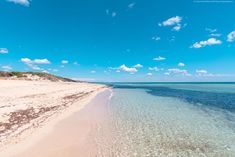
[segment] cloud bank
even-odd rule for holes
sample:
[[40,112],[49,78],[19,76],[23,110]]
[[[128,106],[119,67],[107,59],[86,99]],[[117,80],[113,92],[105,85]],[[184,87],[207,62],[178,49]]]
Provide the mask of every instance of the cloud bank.
[[192,45],[191,48],[198,48],[196,49],[201,48],[207,46],[215,45],[222,44],[222,41],[220,40],[215,39],[217,38],[210,38],[210,39],[203,41],[197,42]]

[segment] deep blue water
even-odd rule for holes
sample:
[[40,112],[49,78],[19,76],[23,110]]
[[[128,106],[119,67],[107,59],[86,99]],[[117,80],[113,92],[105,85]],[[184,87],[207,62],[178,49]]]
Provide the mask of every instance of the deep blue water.
[[122,85],[127,84],[125,85],[132,84],[137,84],[135,85],[142,84],[144,85],[149,84],[147,85],[155,84],[153,85],[158,84],[222,84],[220,85],[225,84],[235,84],[235,82],[94,82],[100,84],[115,85]]
[[226,110],[231,112],[235,112],[235,93],[219,92],[198,91],[182,89],[178,89],[162,86],[149,86],[141,85],[122,85],[118,84],[120,85],[113,85],[113,88],[133,89],[146,89],[148,93],[155,96],[168,97],[172,97],[181,99],[195,105],[203,105],[215,108]]

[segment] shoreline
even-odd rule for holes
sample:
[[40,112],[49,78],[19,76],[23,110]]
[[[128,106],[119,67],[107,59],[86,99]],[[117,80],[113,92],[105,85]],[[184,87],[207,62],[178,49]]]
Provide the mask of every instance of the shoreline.
[[[0,151],[0,156],[9,157],[17,154],[26,150],[33,144],[40,140],[44,137],[52,132],[56,124],[63,120],[67,118],[76,112],[78,112],[84,108],[96,95],[108,89],[107,86],[95,84],[85,83],[51,82],[31,81],[6,81],[2,82],[0,80],[0,84],[4,84],[7,82],[13,84],[15,83],[20,86],[19,83],[23,84],[24,88],[31,88],[28,92],[30,93],[29,97],[27,96],[22,96],[22,90],[15,94],[12,94],[13,97],[19,96],[20,100],[23,98],[23,104],[27,104],[24,99],[30,99],[32,106],[35,102],[40,103],[46,103],[48,98],[45,101],[43,97],[52,94],[52,98],[59,96],[55,98],[58,102],[51,100],[49,100],[54,102],[61,106],[52,111],[45,112],[45,115],[43,114],[35,118],[37,119],[28,120],[28,124],[23,124],[25,125],[19,127],[20,133],[16,128],[16,131],[12,131],[12,135],[10,136],[5,135],[6,141],[1,140]],[[9,101],[6,97],[9,96],[6,90],[5,96],[4,94],[0,96],[1,100],[7,101]],[[32,87],[36,86],[40,89],[38,89],[31,94]],[[6,105],[0,104],[0,111],[3,111]],[[8,87],[6,84],[5,86],[1,86],[0,91],[5,90],[4,87]],[[58,93],[54,94],[57,86],[59,86]],[[10,101],[10,104],[15,101],[17,101],[17,97]],[[0,116],[1,124],[5,124],[2,121],[5,119]],[[4,139],[4,134],[0,134],[1,139]],[[46,88],[46,93],[42,94],[43,89]],[[59,102],[57,99],[61,98],[63,95],[63,99]],[[28,104],[26,106],[25,108],[29,108]],[[51,92],[50,90],[50,86],[52,86]],[[24,92],[28,94],[25,90]],[[26,114],[22,116],[27,116]],[[41,85],[45,85],[44,87]],[[40,93],[39,95],[36,94]]]
[[85,107],[77,111],[65,118],[57,122],[54,126],[50,133],[41,138],[38,141],[30,139],[33,143],[28,147],[28,149],[20,153],[17,153],[14,157],[29,157],[33,156],[54,157],[63,157],[67,156],[71,157],[84,156],[98,156],[98,149],[97,145],[96,140],[97,129],[107,120],[107,115],[108,111],[107,108],[107,104],[109,101],[109,97],[111,94],[111,90],[104,90],[96,95]]

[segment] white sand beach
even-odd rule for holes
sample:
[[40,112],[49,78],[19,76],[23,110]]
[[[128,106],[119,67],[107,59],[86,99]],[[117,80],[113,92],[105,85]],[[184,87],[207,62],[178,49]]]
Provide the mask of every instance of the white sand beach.
[[17,155],[18,153],[23,152],[34,143],[47,135],[52,131],[54,126],[60,121],[70,116],[84,107],[99,93],[107,89],[107,86],[88,83],[60,82],[38,81],[9,80],[8,80],[1,80],[0,83],[0,149],[0,156],[4,156],[4,157]]

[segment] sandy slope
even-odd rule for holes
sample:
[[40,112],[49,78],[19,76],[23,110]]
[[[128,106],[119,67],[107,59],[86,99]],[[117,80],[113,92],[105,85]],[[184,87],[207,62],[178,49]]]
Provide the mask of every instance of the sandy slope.
[[[11,153],[14,154],[9,157],[98,157],[99,155],[99,149],[98,147],[100,143],[97,143],[97,133],[104,123],[106,124],[110,120],[108,116],[109,114],[108,107],[109,97],[111,93],[111,90],[105,90],[107,91],[97,94],[95,98],[90,101],[83,109],[70,115],[69,117],[59,121],[48,134],[38,140],[31,138],[29,140],[25,140],[20,146],[16,147]],[[24,150],[20,152],[15,150],[25,147]],[[33,143],[27,146],[26,143]],[[8,157],[6,155],[3,157]]]
[[0,153],[18,143],[46,124],[60,118],[80,109],[85,105],[98,93],[103,90],[104,90],[105,86],[101,85],[85,83],[54,82],[30,81],[8,80],[1,80],[0,83],[0,149]]

